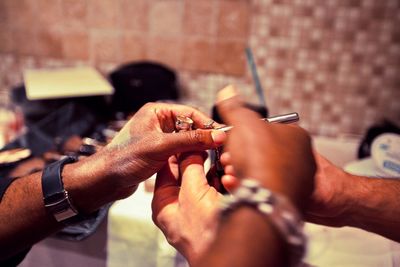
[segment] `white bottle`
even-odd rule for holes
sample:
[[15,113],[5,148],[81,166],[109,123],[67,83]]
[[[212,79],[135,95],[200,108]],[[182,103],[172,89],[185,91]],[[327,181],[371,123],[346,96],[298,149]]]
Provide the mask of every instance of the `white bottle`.
[[384,133],[375,138],[372,143],[371,148],[371,156],[376,166],[381,173],[377,175],[384,177],[396,178],[400,178],[400,135],[393,133]]

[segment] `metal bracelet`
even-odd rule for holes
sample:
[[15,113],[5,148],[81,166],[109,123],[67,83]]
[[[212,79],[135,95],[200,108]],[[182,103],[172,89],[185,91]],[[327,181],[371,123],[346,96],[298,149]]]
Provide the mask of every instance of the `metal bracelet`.
[[243,179],[238,189],[231,195],[224,196],[222,199],[221,208],[221,216],[224,217],[231,212],[240,206],[247,205],[257,209],[261,213],[267,217],[282,235],[290,246],[290,266],[299,266],[305,254],[306,250],[307,239],[303,232],[303,222],[300,215],[296,209],[287,198],[282,195],[273,192],[261,186],[259,182],[253,179]]

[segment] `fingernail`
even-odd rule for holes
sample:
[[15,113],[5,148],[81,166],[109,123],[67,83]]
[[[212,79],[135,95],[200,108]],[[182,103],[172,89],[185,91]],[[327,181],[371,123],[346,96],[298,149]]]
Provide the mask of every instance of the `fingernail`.
[[236,96],[238,95],[238,92],[235,86],[233,85],[229,85],[227,86],[218,92],[217,97],[217,103],[219,103],[220,102]]
[[214,142],[214,143],[218,145],[222,145],[224,142],[226,138],[226,133],[224,131],[214,130],[212,132],[211,130],[211,135]]

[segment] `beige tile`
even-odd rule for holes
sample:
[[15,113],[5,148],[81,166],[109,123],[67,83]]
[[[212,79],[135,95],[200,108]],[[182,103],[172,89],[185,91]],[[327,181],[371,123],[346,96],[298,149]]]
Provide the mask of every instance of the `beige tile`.
[[89,35],[91,47],[95,63],[104,62],[119,62],[120,58],[120,50],[121,38],[119,34],[111,32],[96,32]]
[[86,28],[88,25],[88,1],[86,0],[61,0],[61,6],[63,14],[63,18],[65,26],[73,28],[80,28],[78,27]]
[[196,1],[185,1],[184,20],[184,33],[187,35],[192,35],[209,36],[216,33],[216,6],[215,1],[203,0],[198,0]]
[[149,8],[152,4],[151,1],[145,0],[134,0],[136,1],[128,0],[121,0],[119,16],[121,21],[122,27],[124,29],[130,30],[143,33],[147,32],[149,28]]
[[119,10],[118,5],[118,1],[102,0],[88,0],[88,20],[89,26],[94,28],[101,29],[113,29],[117,28],[118,24]]
[[10,19],[9,10],[8,5],[9,5],[8,1],[0,1],[0,24],[3,24],[7,23]]
[[60,1],[56,0],[36,0],[35,3],[35,7],[36,11],[32,18],[30,19],[35,20],[37,20],[39,25],[38,25],[41,29],[44,27],[48,28],[49,26],[54,27],[62,24],[63,20],[62,19],[62,12],[61,8]]
[[27,30],[13,30],[12,35],[14,45],[14,49],[13,50],[19,55],[35,55],[36,53],[36,45],[37,39],[36,35],[33,31]]
[[64,33],[62,41],[63,41],[62,45],[63,49],[63,55],[66,59],[87,60],[89,59],[89,36],[87,32],[83,31],[82,32],[76,31],[77,32],[71,31],[73,32],[68,32]]
[[36,4],[34,0],[16,0],[14,1],[10,0],[6,0],[7,8],[9,19],[9,21],[12,21],[12,28],[20,30],[27,29],[27,27],[32,28],[38,22],[34,19],[37,11],[36,8]]
[[191,39],[187,38],[184,42],[183,53],[183,60],[182,67],[185,69],[195,71],[200,71],[211,72],[215,70],[215,62],[216,64],[215,54],[216,46],[214,41],[210,41],[206,39]]
[[180,38],[168,37],[150,37],[147,42],[147,47],[146,58],[150,60],[158,61],[166,64],[172,67],[177,68],[181,67],[182,59],[182,42]]
[[0,52],[12,52],[14,49],[14,43],[12,31],[10,28],[11,27],[7,24],[0,23]]
[[215,72],[219,73],[223,73],[225,74],[243,76],[245,73],[246,68],[245,53],[245,48],[246,46],[244,42],[238,41],[218,41],[216,51],[216,59]]
[[250,28],[250,1],[240,1],[224,0],[219,1],[218,26],[218,37],[241,38],[246,39],[248,36]]
[[43,56],[47,57],[58,58],[62,57],[62,37],[59,32],[56,31],[42,30],[38,32],[37,37],[37,47],[36,54],[39,56]]
[[150,10],[150,18],[149,32],[154,35],[171,36],[176,36],[182,34],[183,14],[183,1],[176,0],[160,1],[160,0],[152,3]]
[[146,55],[147,37],[143,35],[127,33],[123,35],[122,39],[122,43],[121,54],[122,52],[121,60],[124,62],[142,60],[146,58]]

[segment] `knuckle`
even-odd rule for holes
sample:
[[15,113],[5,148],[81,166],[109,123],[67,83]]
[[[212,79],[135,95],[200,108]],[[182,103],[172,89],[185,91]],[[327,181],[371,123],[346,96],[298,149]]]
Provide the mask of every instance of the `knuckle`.
[[148,102],[142,106],[142,109],[144,109],[148,110],[153,109],[156,105],[156,103],[152,102]]
[[188,132],[189,138],[193,144],[198,144],[202,145],[206,144],[206,136],[204,131],[198,130],[193,130],[195,131],[190,131]]

